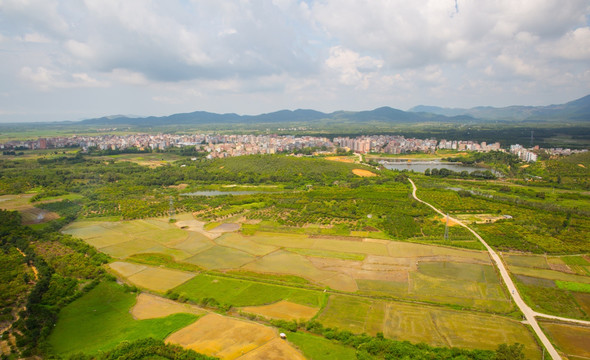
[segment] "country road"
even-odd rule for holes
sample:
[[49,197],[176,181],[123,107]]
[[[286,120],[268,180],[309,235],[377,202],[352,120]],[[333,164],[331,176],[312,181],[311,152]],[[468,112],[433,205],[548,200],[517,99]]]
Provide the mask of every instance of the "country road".
[[[493,261],[496,265],[508,289],[511,296],[524,315],[528,323],[532,328],[547,350],[553,360],[560,360],[561,357],[541,329],[535,317],[536,316],[586,324],[590,324],[590,322],[572,319],[556,317],[535,312],[523,301],[507,270],[498,254],[486,243],[480,235],[464,223],[457,219],[449,217],[454,222],[467,229],[484,245]],[[416,195],[417,188],[412,180],[408,178],[413,188],[412,196],[418,201],[428,206],[444,217],[448,216],[432,205],[420,199]]]

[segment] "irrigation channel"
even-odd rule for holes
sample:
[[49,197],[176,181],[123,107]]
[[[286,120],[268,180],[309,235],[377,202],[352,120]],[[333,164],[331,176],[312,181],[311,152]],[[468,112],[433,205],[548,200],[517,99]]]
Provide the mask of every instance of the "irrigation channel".
[[[536,312],[529,307],[522,299],[507,270],[498,254],[486,243],[480,235],[464,223],[457,219],[450,217],[448,218],[470,231],[485,247],[499,270],[502,277],[508,289],[511,296],[524,315],[528,323],[532,328],[547,350],[553,360],[560,360],[561,358],[551,342],[548,339],[541,329],[536,320],[535,316],[563,321],[579,323],[586,325],[590,325],[590,321],[566,318],[549,315]],[[432,205],[420,199],[416,195],[417,188],[412,180],[408,178],[413,188],[412,194],[414,199],[428,206],[445,218],[447,215]]]

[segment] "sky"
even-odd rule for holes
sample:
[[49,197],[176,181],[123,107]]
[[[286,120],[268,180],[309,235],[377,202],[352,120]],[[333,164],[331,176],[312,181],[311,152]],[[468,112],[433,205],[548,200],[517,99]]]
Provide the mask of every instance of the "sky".
[[368,110],[383,106],[406,110],[419,104],[452,107],[527,105],[545,105],[563,103],[590,94],[590,0],[287,0],[0,0],[0,122],[19,122],[75,120],[118,114],[144,116],[199,111],[223,113],[258,114],[280,110],[304,108],[328,112],[339,110]]

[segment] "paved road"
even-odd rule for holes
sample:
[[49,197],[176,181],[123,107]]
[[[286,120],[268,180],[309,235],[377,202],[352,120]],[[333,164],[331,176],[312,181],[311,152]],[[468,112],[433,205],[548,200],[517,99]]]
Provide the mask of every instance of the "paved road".
[[[561,358],[559,354],[543,332],[539,326],[535,316],[541,316],[551,318],[556,318],[561,320],[588,323],[581,320],[568,319],[564,318],[554,317],[538,313],[532,310],[522,299],[507,270],[498,254],[485,242],[481,236],[468,226],[459,220],[450,217],[453,221],[467,229],[484,245],[499,270],[502,277],[508,289],[510,294],[517,305],[524,315],[528,323],[533,329],[547,350],[553,360],[560,360]],[[408,179],[413,187],[412,196],[418,201],[428,206],[444,217],[444,216],[448,216],[430,204],[420,199],[416,195],[417,187],[411,179]]]

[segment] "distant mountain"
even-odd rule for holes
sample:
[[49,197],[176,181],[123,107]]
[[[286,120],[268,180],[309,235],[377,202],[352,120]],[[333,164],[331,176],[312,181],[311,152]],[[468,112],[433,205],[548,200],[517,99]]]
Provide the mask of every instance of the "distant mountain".
[[240,115],[233,113],[220,114],[202,111],[176,114],[159,117],[135,117],[119,115],[83,120],[81,124],[107,126],[123,126],[156,127],[171,125],[200,125],[233,124],[249,125],[264,124],[314,123],[369,124],[402,124],[431,122],[438,123],[470,123],[493,120],[498,121],[546,121],[553,120],[590,121],[590,95],[574,101],[559,105],[539,106],[512,106],[500,108],[490,107],[475,107],[470,109],[448,108],[421,105],[405,111],[388,107],[381,107],[373,110],[356,112],[346,111],[339,111],[331,113],[325,113],[313,110],[300,109],[296,110],[282,110],[270,113],[255,115]]
[[581,98],[564,104],[543,106],[512,106],[499,108],[483,106],[468,109],[456,108],[444,108],[440,107],[419,105],[408,110],[409,112],[418,113],[425,113],[446,116],[460,116],[462,115],[485,120],[521,120],[559,120],[590,121],[590,95]]
[[413,113],[387,107],[382,107],[371,111],[350,112],[340,111],[327,114],[320,111],[299,109],[294,111],[286,110],[257,115],[219,114],[200,111],[170,115],[171,116],[134,118],[123,116],[112,116],[83,120],[82,124],[108,126],[148,126],[181,125],[226,124],[260,124],[283,123],[300,123],[324,121],[333,121],[357,123],[373,122],[400,123],[434,121],[450,122],[455,121],[465,121],[466,117],[456,118],[424,113]]

